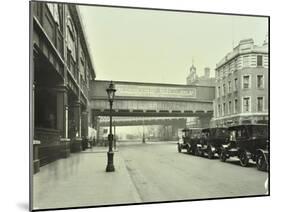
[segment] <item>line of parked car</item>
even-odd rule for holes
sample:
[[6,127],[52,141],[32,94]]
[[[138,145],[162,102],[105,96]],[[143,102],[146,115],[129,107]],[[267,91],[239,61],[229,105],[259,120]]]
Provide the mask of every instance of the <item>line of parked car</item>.
[[224,162],[231,157],[238,157],[240,161],[240,165],[244,167],[248,166],[250,160],[254,161],[258,169],[262,171],[268,171],[269,167],[269,146],[268,125],[262,124],[249,124],[245,125],[240,125],[228,127],[207,128],[203,129],[199,128],[186,128],[182,130],[182,139],[178,143],[178,152],[182,152],[184,148],[187,152],[187,153],[199,156],[206,156],[210,159],[212,159],[217,155],[223,163]]

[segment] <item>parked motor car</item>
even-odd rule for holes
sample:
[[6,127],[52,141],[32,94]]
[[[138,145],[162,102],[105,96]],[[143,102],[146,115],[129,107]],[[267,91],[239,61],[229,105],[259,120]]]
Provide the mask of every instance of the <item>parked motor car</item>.
[[248,166],[250,159],[256,162],[257,169],[265,171],[268,170],[269,158],[268,146],[269,144],[268,129],[268,125],[264,124],[249,124],[243,125],[233,126],[229,127],[229,139],[228,143],[222,146],[222,150],[220,156],[221,161],[225,161],[231,157],[238,157],[240,161],[242,167]]
[[195,154],[196,146],[199,141],[200,141],[200,137],[202,128],[184,128],[182,131],[182,143],[180,142],[178,142],[178,152],[181,152],[183,148],[184,149],[188,152],[187,153]]
[[228,129],[225,127],[218,127],[216,128],[206,128],[202,130],[201,135],[200,144],[199,142],[196,146],[196,155],[203,156],[204,156],[206,153],[209,159],[213,159],[216,153],[219,156],[221,152],[222,145],[225,144],[226,144],[228,137]]

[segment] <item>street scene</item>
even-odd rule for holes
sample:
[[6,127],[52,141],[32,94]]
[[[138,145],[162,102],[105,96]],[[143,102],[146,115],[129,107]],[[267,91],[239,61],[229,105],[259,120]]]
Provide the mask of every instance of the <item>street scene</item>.
[[250,196],[248,195],[262,195],[266,193],[265,182],[267,178],[267,173],[258,171],[252,162],[248,168],[241,167],[237,159],[230,160],[226,163],[221,163],[218,159],[210,160],[186,154],[186,153],[181,154],[176,151],[176,142],[152,142],[144,144],[135,142],[135,144],[128,144],[120,145],[114,155],[116,170],[112,176],[104,172],[107,149],[102,147],[88,150],[64,160],[60,160],[42,168],[39,173],[34,176],[34,195],[35,199],[34,204],[35,208],[53,208],[101,205],[165,201],[201,199],[221,197]]
[[30,115],[30,143],[31,209],[54,209],[147,203],[244,197],[270,196],[269,180],[270,163],[269,112],[269,17],[244,15],[201,13],[195,12],[81,5],[63,3],[31,2],[31,28],[30,103],[32,111]]

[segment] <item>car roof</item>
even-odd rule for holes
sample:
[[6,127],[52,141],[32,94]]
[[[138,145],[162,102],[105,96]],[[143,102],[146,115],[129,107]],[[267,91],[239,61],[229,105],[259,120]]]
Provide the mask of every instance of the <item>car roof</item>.
[[211,128],[205,128],[201,130],[204,131],[210,131],[208,130],[212,131],[211,130],[219,129],[223,129],[227,130],[229,128],[225,127],[213,127]]
[[182,131],[195,130],[202,130],[202,128],[183,128]]

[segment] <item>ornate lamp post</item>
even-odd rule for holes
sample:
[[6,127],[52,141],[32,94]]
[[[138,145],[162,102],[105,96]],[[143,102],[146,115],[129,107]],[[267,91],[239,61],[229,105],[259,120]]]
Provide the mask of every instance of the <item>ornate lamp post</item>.
[[114,165],[113,163],[113,159],[114,153],[112,149],[113,143],[112,125],[112,107],[115,95],[116,90],[114,85],[112,81],[111,81],[108,88],[106,90],[108,95],[108,99],[110,104],[110,131],[108,137],[109,145],[109,149],[107,155],[107,159],[108,159],[107,163],[106,172],[111,172],[115,171]]

